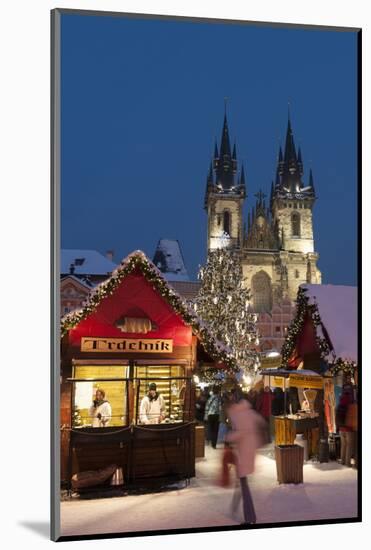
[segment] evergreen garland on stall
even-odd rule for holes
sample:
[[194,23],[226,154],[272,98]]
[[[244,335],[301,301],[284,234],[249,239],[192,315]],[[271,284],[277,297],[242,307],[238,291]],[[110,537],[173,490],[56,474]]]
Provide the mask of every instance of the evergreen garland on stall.
[[[201,319],[206,322],[210,330],[217,340],[222,342],[230,349],[237,360],[238,366],[235,372],[242,370],[246,373],[256,371],[257,363],[257,353],[255,348],[259,343],[256,327],[257,316],[251,312],[250,301],[250,291],[245,287],[240,258],[236,252],[225,247],[209,251],[206,265],[200,268],[198,277],[201,281],[201,287],[194,301],[194,310]],[[204,381],[218,380],[220,373],[210,369],[205,369],[201,375]]]
[[282,361],[282,367],[287,369],[289,360],[295,349],[297,338],[303,327],[308,315],[314,323],[316,342],[320,351],[321,356],[326,362],[331,364],[329,368],[330,372],[335,375],[342,371],[353,375],[356,367],[355,362],[349,361],[345,361],[339,358],[334,362],[334,354],[327,338],[325,337],[326,331],[322,323],[317,304],[309,304],[309,297],[305,294],[307,289],[304,287],[299,287],[296,303],[297,307],[296,315],[289,328],[288,333],[281,351]]
[[137,270],[141,270],[147,281],[151,283],[153,287],[171,306],[175,312],[179,314],[187,325],[191,326],[195,334],[199,337],[204,348],[210,355],[215,360],[225,363],[226,367],[233,371],[237,371],[236,359],[231,351],[227,349],[221,342],[217,342],[209,329],[187,305],[172,287],[167,283],[162,274],[150,260],[140,251],[135,251],[122,261],[119,267],[114,270],[110,278],[95,287],[90,293],[87,300],[80,309],[67,314],[61,319],[61,339],[72,329],[96,310],[102,300],[107,297],[113,294],[124,278]]

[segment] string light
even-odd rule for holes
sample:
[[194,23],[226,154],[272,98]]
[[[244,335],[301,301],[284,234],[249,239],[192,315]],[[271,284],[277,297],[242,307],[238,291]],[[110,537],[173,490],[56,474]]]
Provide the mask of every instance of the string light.
[[144,275],[147,281],[151,283],[153,287],[171,306],[175,312],[181,316],[185,324],[192,327],[194,333],[200,338],[201,344],[214,361],[224,364],[230,370],[236,372],[238,369],[235,356],[218,341],[209,329],[183,300],[169,285],[155,265],[140,251],[135,251],[122,261],[120,265],[115,269],[110,278],[100,284],[92,290],[82,308],[64,316],[61,321],[60,331],[62,339],[82,321],[95,312],[102,300],[112,295],[124,279],[130,274],[139,271]]
[[335,375],[341,371],[344,373],[353,375],[357,367],[355,361],[347,361],[340,358],[336,359],[333,351],[327,339],[317,332],[317,327],[323,326],[318,308],[317,303],[309,304],[309,297],[305,294],[306,288],[299,287],[296,303],[297,307],[296,315],[287,332],[287,335],[281,351],[282,361],[283,368],[287,368],[289,361],[295,350],[297,339],[302,329],[307,318],[311,319],[315,328],[315,337],[317,345],[319,349],[321,358],[325,360],[329,365],[330,372]]

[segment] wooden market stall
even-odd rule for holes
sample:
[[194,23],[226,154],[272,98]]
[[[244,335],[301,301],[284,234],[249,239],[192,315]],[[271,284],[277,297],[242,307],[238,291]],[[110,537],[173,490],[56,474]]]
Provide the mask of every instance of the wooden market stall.
[[[343,386],[350,383],[355,389],[357,385],[358,352],[357,347],[357,288],[337,285],[315,285],[305,284],[300,286],[298,291],[296,315],[290,326],[281,352],[282,356],[281,368],[287,371],[286,377],[290,387],[297,387],[299,406],[297,410],[285,411],[286,421],[294,424],[298,434],[298,425],[304,425],[298,415],[308,416],[307,411],[303,411],[303,401],[308,405],[308,398],[313,400],[312,410],[312,416],[316,414],[318,433],[318,452],[320,460],[326,460],[328,435],[336,433],[336,406]],[[307,371],[311,371],[311,377],[302,376]],[[310,445],[314,454],[314,445]]]
[[[83,308],[69,314],[62,319],[61,335],[61,478],[63,485],[69,487],[72,477],[87,471],[100,471],[113,465],[121,472],[123,484],[134,486],[148,479],[188,479],[195,475],[194,381],[193,374],[200,357],[218,368],[232,366],[233,360],[219,343],[212,338],[209,332],[142,252],[138,251],[128,256],[107,280],[93,290]],[[164,403],[164,414],[158,421],[145,422],[141,406],[153,382]],[[97,390],[103,391],[104,401],[108,401],[112,412],[105,424],[95,425],[92,413],[92,406]]]

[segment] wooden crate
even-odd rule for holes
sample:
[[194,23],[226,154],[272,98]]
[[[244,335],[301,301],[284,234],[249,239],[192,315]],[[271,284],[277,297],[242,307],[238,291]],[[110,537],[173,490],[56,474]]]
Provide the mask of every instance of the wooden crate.
[[275,453],[277,473],[277,479],[279,483],[303,483],[303,473],[304,451],[303,447],[296,445],[283,445],[281,446],[275,446]]
[[275,445],[293,445],[296,435],[295,422],[288,418],[282,417],[275,417]]

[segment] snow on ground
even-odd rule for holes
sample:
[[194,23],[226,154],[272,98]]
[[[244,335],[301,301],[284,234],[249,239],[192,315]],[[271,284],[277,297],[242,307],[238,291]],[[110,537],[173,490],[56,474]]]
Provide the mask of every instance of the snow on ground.
[[[242,521],[242,509],[237,517],[233,517],[230,508],[234,488],[223,489],[217,485],[223,448],[215,450],[206,446],[206,458],[197,459],[197,476],[192,479],[189,487],[163,492],[88,500],[70,500],[61,503],[61,535],[72,535],[171,529],[236,525]],[[333,462],[321,464],[310,462],[304,465],[304,484],[296,485],[278,485],[276,478],[276,466],[272,452],[266,450],[257,456],[256,471],[249,479],[256,510],[258,523],[268,523],[310,520],[323,520],[337,518],[351,518],[357,516],[357,471]]]

